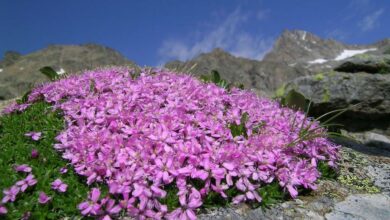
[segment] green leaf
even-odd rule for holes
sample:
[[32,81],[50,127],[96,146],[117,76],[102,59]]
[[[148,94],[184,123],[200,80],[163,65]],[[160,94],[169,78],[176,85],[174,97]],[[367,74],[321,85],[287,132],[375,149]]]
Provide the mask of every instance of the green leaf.
[[220,83],[221,79],[219,72],[215,70],[212,70],[211,73],[211,78],[212,82],[216,83],[216,84]]
[[46,66],[42,68],[39,71],[46,76],[52,81],[53,81],[57,79],[59,75],[52,67]]
[[305,110],[306,103],[306,99],[304,95],[298,92],[293,89],[294,90],[289,91],[285,98],[281,101],[285,102],[281,104],[283,104],[290,108],[297,110]]
[[32,91],[27,91],[21,98],[22,103],[26,103],[28,101],[28,97],[31,92]]
[[90,85],[89,89],[91,93],[95,93],[96,91],[95,82],[92,78],[90,81]]
[[241,117],[240,123],[242,124],[240,125],[245,125],[246,123],[247,121],[248,123],[249,118],[249,114],[246,112],[244,112]]
[[241,83],[236,87],[242,90],[244,89],[244,85]]

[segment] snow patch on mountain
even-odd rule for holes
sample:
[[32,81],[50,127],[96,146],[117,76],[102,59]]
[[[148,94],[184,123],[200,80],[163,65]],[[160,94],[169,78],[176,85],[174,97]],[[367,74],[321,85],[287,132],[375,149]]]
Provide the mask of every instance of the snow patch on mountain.
[[3,72],[3,69],[0,69],[0,73]]
[[370,49],[353,50],[346,50],[348,49],[342,50],[344,51],[340,53],[334,60],[339,61],[356,55],[365,53],[369,51],[374,51],[378,49],[376,48],[368,48]]
[[327,62],[328,62],[328,60],[320,58],[315,60],[309,61],[307,62],[310,64],[321,64]]

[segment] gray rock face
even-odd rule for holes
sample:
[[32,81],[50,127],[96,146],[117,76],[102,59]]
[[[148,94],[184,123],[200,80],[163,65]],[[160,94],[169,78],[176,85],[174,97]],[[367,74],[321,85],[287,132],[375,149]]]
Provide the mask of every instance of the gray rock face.
[[[185,72],[195,65],[195,67],[189,71],[193,74],[198,76],[210,73],[211,70],[217,70],[223,78],[230,82],[241,83],[248,89],[254,89],[261,94],[266,94],[270,95],[276,88],[280,84],[287,80],[302,75],[306,70],[286,65],[281,65],[276,62],[269,62],[265,63],[244,58],[236,57],[220,49],[216,49],[209,53],[202,54],[192,60],[185,62],[176,61],[170,62],[165,65],[166,68]],[[272,69],[272,75],[268,74],[270,69]]]
[[352,195],[346,198],[346,200],[342,202],[336,204],[333,212],[326,214],[326,219],[331,220],[343,220],[347,219],[366,220],[388,220],[390,216],[390,197],[379,194],[374,195],[364,194],[360,194],[358,195]]
[[36,84],[46,81],[46,77],[39,72],[39,69],[45,66],[51,66],[57,71],[65,71],[68,73],[74,73],[82,70],[94,68],[102,66],[113,65],[135,65],[134,63],[128,60],[116,51],[110,48],[93,44],[80,45],[82,46],[72,45],[65,46],[61,45],[54,45],[30,54],[23,56],[15,52],[9,52],[5,54],[3,61],[0,62],[0,100],[6,100],[21,95]]
[[340,122],[345,125],[347,129],[354,131],[369,130],[376,128],[383,130],[389,133],[390,119],[390,74],[347,73],[331,72],[315,76],[300,77],[287,84],[285,91],[287,92],[292,89],[299,91],[308,98],[312,100],[313,104],[310,112],[316,117],[332,110],[347,108],[352,108],[350,110],[339,117]]
[[343,49],[352,48],[358,48],[355,46],[348,46],[334,40],[328,39],[324,40],[317,36],[308,32],[300,30],[292,30],[294,31],[285,30],[282,34],[276,41],[273,47],[273,50],[264,57],[263,61],[268,61],[284,63],[301,63],[320,58],[323,59],[332,59],[342,52]]
[[358,72],[375,73],[381,73],[383,74],[390,73],[390,55],[373,55],[361,54],[348,59],[343,63],[339,66],[335,68],[336,71],[354,73]]

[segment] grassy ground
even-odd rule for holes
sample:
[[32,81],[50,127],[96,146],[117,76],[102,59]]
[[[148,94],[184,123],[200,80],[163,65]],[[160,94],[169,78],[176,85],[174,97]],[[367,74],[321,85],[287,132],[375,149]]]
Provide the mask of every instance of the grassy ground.
[[[32,168],[32,172],[39,182],[33,187],[28,188],[26,192],[19,194],[15,202],[6,204],[8,211],[7,219],[19,219],[24,215],[29,212],[31,213],[31,219],[59,219],[65,216],[78,216],[77,204],[84,200],[87,196],[89,187],[85,184],[85,180],[74,173],[70,167],[68,173],[62,175],[59,171],[60,168],[67,166],[67,162],[53,149],[54,138],[63,127],[64,123],[60,114],[52,112],[48,104],[42,102],[38,102],[30,107],[27,111],[21,114],[4,115],[0,117],[0,195],[3,196],[2,190],[6,189],[27,176],[27,174],[14,172],[13,164],[27,164]],[[51,190],[51,182],[58,178],[62,179],[64,183],[68,184],[68,189],[64,194]],[[38,204],[38,197],[40,190],[52,197],[52,201],[45,205]],[[24,135],[26,133],[31,131],[38,131],[42,132],[42,138],[38,141],[34,141]],[[31,149],[38,149],[40,156],[36,159],[31,159]]]

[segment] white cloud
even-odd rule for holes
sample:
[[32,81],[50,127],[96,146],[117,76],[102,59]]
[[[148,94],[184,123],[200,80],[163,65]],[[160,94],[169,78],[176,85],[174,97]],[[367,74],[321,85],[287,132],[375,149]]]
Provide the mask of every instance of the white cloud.
[[337,40],[346,40],[348,37],[348,33],[340,29],[336,29],[338,28],[331,30],[325,32],[326,37],[329,38]]
[[368,31],[373,29],[379,25],[378,21],[379,17],[383,14],[384,10],[385,9],[380,9],[364,17],[363,20],[360,21],[359,24],[358,24],[362,31]]
[[242,14],[238,8],[226,18],[221,24],[217,25],[210,31],[206,33],[202,32],[203,33],[198,41],[190,40],[191,41],[181,40],[168,40],[164,41],[158,52],[162,59],[160,63],[162,63],[168,60],[177,59],[184,61],[190,59],[203,52],[208,52],[218,47],[226,50],[237,56],[255,59],[261,59],[264,55],[271,47],[273,43],[273,40],[268,38],[264,38],[260,36],[254,36],[241,28],[244,23],[248,20],[248,16]]

